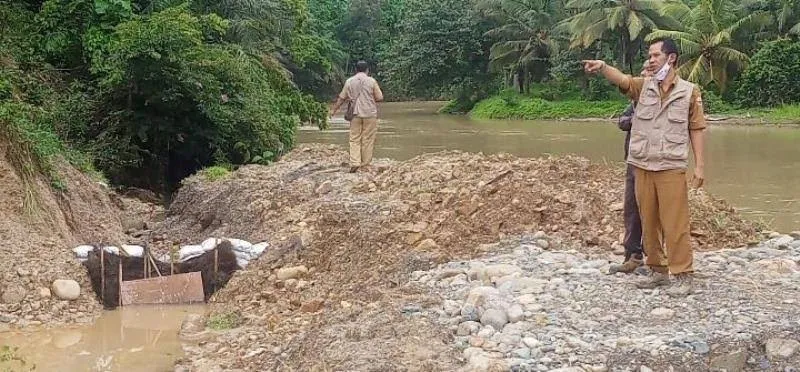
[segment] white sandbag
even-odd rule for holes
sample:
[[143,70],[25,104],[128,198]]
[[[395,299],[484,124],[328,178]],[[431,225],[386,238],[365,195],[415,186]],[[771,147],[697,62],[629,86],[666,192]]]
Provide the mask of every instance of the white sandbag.
[[182,262],[188,259],[196,257],[202,255],[205,251],[202,245],[188,245],[180,248],[179,253],[179,261]]
[[122,249],[128,256],[133,257],[143,257],[144,249],[143,247],[136,245],[122,245],[121,247]]
[[252,246],[251,251],[251,256],[254,258],[260,257],[269,246],[269,242],[262,242]]
[[73,251],[78,259],[86,259],[90,251],[91,253],[94,249],[94,247],[89,245],[81,245],[74,248],[73,247]]
[[242,268],[242,269],[246,268],[246,267],[249,263],[249,261],[237,258],[237,262],[238,266]]
[[250,252],[242,252],[233,250],[235,251],[233,251],[238,261],[239,259],[243,260],[247,260],[248,261],[252,259],[251,256]]
[[209,251],[214,249],[221,241],[221,239],[215,238],[209,238],[202,242],[200,246],[202,247],[203,251]]
[[111,253],[117,255],[119,255],[119,248],[114,246],[107,246],[103,248],[105,252]]
[[251,243],[240,239],[234,239],[226,238],[223,240],[228,240],[231,244],[234,250],[242,252],[250,252],[252,245]]

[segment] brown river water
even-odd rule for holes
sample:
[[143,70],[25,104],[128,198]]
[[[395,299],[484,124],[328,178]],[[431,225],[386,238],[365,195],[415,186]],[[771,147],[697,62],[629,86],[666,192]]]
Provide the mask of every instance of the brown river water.
[[[439,115],[435,113],[441,103],[426,102],[422,103],[388,103],[381,106],[382,115],[376,147],[376,156],[404,160],[423,153],[451,150],[491,153],[505,152],[524,157],[533,157],[545,154],[577,154],[596,161],[622,165],[624,135],[612,121],[589,122],[474,120],[461,116]],[[35,371],[173,371],[173,362],[183,354],[178,334],[181,322],[188,313],[204,313],[205,307],[195,306],[128,307],[103,313],[94,324],[54,329],[35,329],[0,333],[0,344],[19,348],[15,354],[26,361],[25,367],[18,362],[2,362],[3,352],[0,348],[0,370],[27,371],[35,364]],[[765,221],[776,230],[786,232],[800,229],[800,129],[791,128],[712,125],[708,133],[707,188],[714,194],[726,199],[748,216]],[[340,118],[333,118],[331,129],[324,131],[304,127],[299,134],[299,142],[333,143],[347,146],[348,125]]]
[[[445,150],[459,150],[489,154],[503,152],[522,157],[534,157],[546,154],[577,154],[598,162],[618,163],[622,167],[624,134],[613,121],[583,122],[493,120],[472,120],[465,116],[439,115],[435,113],[442,103],[429,102],[410,102],[406,103],[387,103],[382,105],[375,156],[406,160],[423,153]],[[800,230],[800,129],[771,126],[748,126],[716,125],[712,122],[707,136],[706,187],[712,194],[725,199],[750,218],[763,221],[776,231],[787,232]],[[299,142],[333,143],[347,146],[348,125],[339,117],[335,117],[326,131],[304,127],[299,136]]]
[[36,329],[6,332],[0,332],[0,347],[4,345],[18,348],[15,354],[26,362],[24,366],[18,361],[4,362],[0,358],[0,371],[30,371],[33,366],[35,371],[57,371],[62,372],[105,371],[150,372],[173,371],[175,360],[183,355],[181,344],[178,334],[182,321],[186,315],[194,313],[201,314],[206,310],[204,305],[179,306],[130,306],[111,311],[105,311],[94,324],[53,329]]

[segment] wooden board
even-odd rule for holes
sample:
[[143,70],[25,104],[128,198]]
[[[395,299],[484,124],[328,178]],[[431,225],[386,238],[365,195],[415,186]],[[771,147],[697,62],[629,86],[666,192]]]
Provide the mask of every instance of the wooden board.
[[185,273],[137,280],[125,281],[121,282],[121,291],[120,293],[122,306],[134,304],[165,304],[196,303],[204,301],[204,294],[202,282],[202,277],[200,272]]

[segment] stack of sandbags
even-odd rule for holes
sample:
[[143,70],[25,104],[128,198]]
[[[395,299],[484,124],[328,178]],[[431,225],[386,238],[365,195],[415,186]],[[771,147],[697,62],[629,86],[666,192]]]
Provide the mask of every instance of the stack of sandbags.
[[[87,259],[90,252],[94,251],[95,247],[90,245],[80,245],[72,249],[80,263]],[[142,257],[144,252],[144,248],[137,245],[122,245],[122,255],[133,257]],[[110,246],[103,246],[104,251],[116,255],[121,255],[120,247]]]

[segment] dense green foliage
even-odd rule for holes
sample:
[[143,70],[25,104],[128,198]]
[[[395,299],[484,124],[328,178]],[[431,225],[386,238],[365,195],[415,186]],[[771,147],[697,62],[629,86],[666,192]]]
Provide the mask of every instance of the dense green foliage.
[[773,42],[769,42],[752,57],[748,68],[743,75],[739,88],[739,94],[741,102],[749,106],[777,106],[785,103],[800,102],[800,85],[798,81],[800,74],[800,43],[784,39]]
[[479,102],[471,112],[471,117],[483,119],[566,119],[575,118],[607,118],[619,114],[628,104],[623,100],[595,101],[570,100],[560,101],[550,101],[540,98],[520,95],[513,93],[500,95]]
[[[335,73],[326,49],[312,42],[323,36],[312,33],[305,1],[287,0],[251,3],[247,1],[203,2],[104,0],[48,0],[41,2],[0,3],[3,29],[0,50],[3,70],[0,74],[0,120],[30,142],[32,150],[46,168],[54,156],[67,155],[76,162],[96,165],[114,182],[167,191],[193,171],[214,164],[266,163],[293,147],[296,127],[302,123],[325,125],[325,106],[302,92],[303,86],[292,81],[292,70],[308,71],[305,83],[312,87]],[[95,159],[90,163],[83,157],[69,156],[78,148]]]

